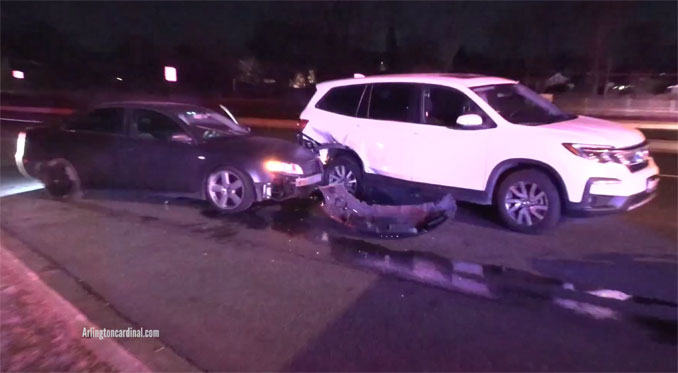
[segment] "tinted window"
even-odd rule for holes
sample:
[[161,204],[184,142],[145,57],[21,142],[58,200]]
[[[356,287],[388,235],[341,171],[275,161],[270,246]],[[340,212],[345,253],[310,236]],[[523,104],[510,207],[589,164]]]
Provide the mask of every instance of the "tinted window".
[[155,111],[139,109],[134,111],[134,118],[132,128],[132,135],[139,138],[144,138],[164,140],[171,140],[175,136],[187,136],[186,132],[179,125],[166,115]]
[[356,112],[364,91],[365,85],[351,85],[353,86],[348,86],[332,88],[320,101],[316,106],[317,108],[339,114],[351,116],[355,116]]
[[526,87],[519,84],[502,84],[500,85],[483,86],[473,88],[473,91],[477,94],[493,108],[504,118],[510,122],[517,124],[530,125],[539,125],[574,119],[576,116],[564,112],[535,92]]
[[72,130],[93,132],[111,134],[124,134],[124,110],[121,108],[103,108],[94,110],[86,114],[71,121],[67,127]]
[[357,112],[357,117],[362,118],[366,118],[367,116],[368,109],[369,105],[369,100],[371,93],[372,86],[368,85],[365,90],[362,98],[360,101],[359,106]]
[[409,122],[419,122],[417,103],[418,89],[414,84],[389,83],[385,84],[373,84],[368,113],[368,117],[375,119]]
[[470,99],[467,95],[454,89],[445,87],[428,86],[424,90],[424,122],[429,124],[454,127],[459,116],[466,114],[477,114],[482,117],[485,125],[490,125],[491,121],[477,104]]

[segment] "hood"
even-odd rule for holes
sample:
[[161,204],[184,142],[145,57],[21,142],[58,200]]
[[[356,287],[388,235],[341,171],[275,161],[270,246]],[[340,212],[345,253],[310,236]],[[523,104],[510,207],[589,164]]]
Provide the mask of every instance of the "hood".
[[583,116],[580,116],[571,120],[545,125],[538,127],[553,133],[563,142],[597,145],[607,145],[619,148],[629,147],[637,145],[645,141],[645,136],[639,131],[635,129],[627,127],[615,122]]
[[314,154],[308,150],[294,143],[280,139],[266,137],[245,135],[247,136],[241,136],[223,137],[210,139],[200,144],[200,147],[211,152],[220,152],[231,153],[235,152],[238,156],[253,157],[257,157],[263,159],[273,158],[281,161],[288,161],[299,162],[311,160],[315,158]]

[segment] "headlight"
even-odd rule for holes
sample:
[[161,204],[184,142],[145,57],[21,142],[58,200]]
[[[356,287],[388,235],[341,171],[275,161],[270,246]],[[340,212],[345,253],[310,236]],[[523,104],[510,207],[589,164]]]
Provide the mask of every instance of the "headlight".
[[287,163],[274,160],[271,160],[264,163],[265,169],[270,172],[292,174],[299,175],[303,175],[303,170],[299,165],[292,163]]
[[616,149],[610,146],[564,143],[563,146],[572,153],[583,158],[594,160],[601,163],[613,162],[625,165],[630,165],[646,161],[649,156],[649,152],[645,146],[632,149]]

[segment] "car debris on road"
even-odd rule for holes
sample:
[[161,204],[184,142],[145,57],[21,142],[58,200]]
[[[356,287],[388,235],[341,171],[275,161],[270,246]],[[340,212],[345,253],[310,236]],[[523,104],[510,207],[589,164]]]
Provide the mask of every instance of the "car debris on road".
[[337,184],[318,187],[324,198],[323,209],[332,219],[348,226],[357,231],[368,233],[387,234],[418,234],[445,221],[449,217],[454,217],[457,207],[454,199],[449,193],[436,202],[429,202],[411,205],[372,205],[359,200],[349,192],[343,184]]

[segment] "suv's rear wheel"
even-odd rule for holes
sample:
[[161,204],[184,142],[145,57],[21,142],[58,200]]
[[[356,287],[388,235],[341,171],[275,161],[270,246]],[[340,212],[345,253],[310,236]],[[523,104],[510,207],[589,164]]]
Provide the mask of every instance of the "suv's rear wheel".
[[324,175],[324,185],[330,185],[343,184],[350,193],[355,195],[361,192],[360,191],[362,186],[362,172],[358,163],[350,157],[344,156],[340,156],[333,159],[326,165]]
[[521,170],[508,175],[500,184],[495,197],[495,205],[501,218],[505,225],[514,230],[526,233],[537,233],[553,227],[557,224],[560,218],[561,206],[560,195],[555,185],[547,175],[537,170]]

